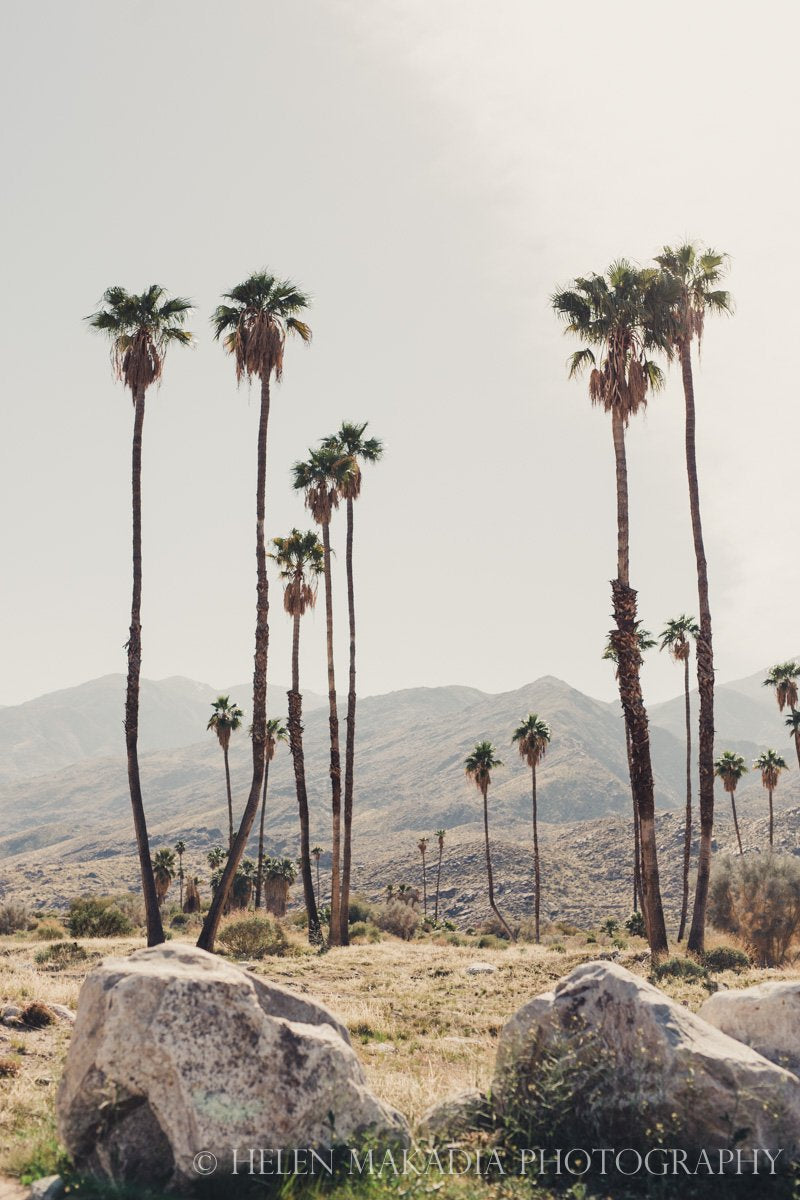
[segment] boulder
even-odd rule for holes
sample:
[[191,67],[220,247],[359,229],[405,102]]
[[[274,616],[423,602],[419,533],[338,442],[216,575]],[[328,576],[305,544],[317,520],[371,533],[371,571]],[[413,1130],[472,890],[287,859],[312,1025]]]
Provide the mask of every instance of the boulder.
[[467,975],[475,975],[496,973],[497,968],[491,964],[485,962],[477,961],[467,966],[466,971]]
[[447,1098],[428,1109],[423,1115],[419,1123],[418,1132],[421,1137],[429,1142],[438,1144],[456,1141],[475,1131],[492,1128],[493,1120],[491,1105],[487,1096],[476,1089],[469,1089],[463,1092]]
[[56,1102],[60,1136],[79,1167],[104,1178],[180,1188],[198,1180],[192,1162],[200,1152],[216,1157],[218,1176],[233,1171],[233,1149],[314,1149],[321,1153],[339,1144],[358,1145],[364,1138],[379,1146],[407,1146],[410,1134],[404,1118],[371,1095],[344,1026],[322,1006],[246,972],[216,956],[186,945],[164,945],[135,952],[127,959],[107,959],[87,977],[80,994],[75,1025]]
[[751,1047],[765,1058],[796,1073],[800,1068],[800,980],[767,982],[748,988],[717,992],[704,1003],[699,1014],[706,1021],[726,1034]]
[[618,1145],[657,1146],[654,1129],[663,1143],[696,1152],[732,1149],[782,1151],[783,1164],[800,1150],[800,1079],[720,1031],[641,978],[618,965],[605,961],[581,965],[558,983],[554,991],[535,998],[512,1017],[500,1034],[492,1099],[501,1121],[522,1122],[532,1133],[537,1121],[552,1124],[557,1120],[572,1133],[626,1139]]

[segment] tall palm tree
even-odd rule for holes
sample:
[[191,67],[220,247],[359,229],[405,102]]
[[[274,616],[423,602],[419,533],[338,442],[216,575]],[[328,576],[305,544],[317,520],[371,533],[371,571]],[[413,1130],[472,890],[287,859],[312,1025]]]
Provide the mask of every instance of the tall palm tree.
[[483,802],[486,864],[490,906],[511,940],[516,940],[508,924],[500,912],[495,900],[493,875],[489,836],[488,811],[488,791],[491,781],[491,771],[502,765],[491,742],[485,740],[477,743],[474,749],[464,762],[465,773],[467,777],[472,779],[482,796]]
[[423,896],[423,914],[427,917],[427,885],[426,862],[426,855],[429,838],[423,837],[419,839],[417,846],[421,854],[422,862]]
[[112,350],[112,363],[115,375],[131,393],[134,409],[132,452],[132,593],[130,629],[127,645],[127,679],[124,721],[129,787],[145,905],[148,946],[165,941],[151,859],[139,770],[138,749],[139,694],[142,650],[141,635],[142,560],[141,503],[142,439],[146,392],[161,379],[167,350],[171,344],[190,345],[193,337],[184,325],[192,306],[184,297],[168,298],[163,288],[153,283],[143,294],[132,294],[117,285],[106,290],[99,309],[87,318],[89,325],[109,338]]
[[305,493],[305,503],[322,532],[324,585],[325,589],[327,667],[329,708],[330,754],[330,772],[332,800],[332,845],[330,945],[340,945],[342,920],[340,881],[341,851],[341,769],[338,715],[334,663],[333,614],[330,527],[333,510],[338,506],[343,482],[352,474],[353,468],[335,450],[323,448],[309,452],[309,459],[295,463],[293,469],[293,487]]
[[800,765],[800,737],[797,733],[799,723],[794,718],[797,713],[798,695],[798,680],[800,676],[800,665],[792,660],[774,665],[770,670],[767,677],[763,682],[764,686],[774,688],[778,705],[781,712],[788,706],[790,710],[790,715],[786,721],[786,725],[792,728],[794,737],[799,765]]
[[536,944],[540,942],[540,908],[541,886],[538,834],[537,795],[536,768],[545,756],[551,737],[551,727],[535,713],[530,713],[516,729],[512,737],[512,744],[517,744],[520,755],[531,769],[532,803],[532,815],[535,893],[534,900],[535,937]]
[[184,873],[183,866],[183,856],[186,850],[186,845],[184,841],[180,840],[176,842],[174,849],[178,857],[178,875],[180,891],[180,903],[181,911],[183,908]]
[[352,829],[354,782],[356,691],[356,634],[353,567],[354,502],[360,496],[362,480],[362,464],[374,464],[383,456],[384,447],[379,439],[365,436],[368,422],[358,423],[344,421],[337,433],[323,440],[323,448],[332,450],[344,459],[348,468],[341,483],[341,495],[346,505],[346,565],[349,630],[349,670],[343,803],[341,886],[341,939],[343,946],[349,943],[349,923],[348,919],[352,857]]
[[258,909],[261,904],[263,877],[264,847],[265,813],[269,774],[269,766],[275,755],[278,741],[287,742],[288,738],[287,731],[280,718],[272,718],[267,720],[266,733],[266,748],[259,831],[258,856],[254,908]]
[[743,757],[730,751],[725,751],[714,764],[714,775],[721,779],[725,790],[731,797],[732,812],[740,857],[743,851],[735,802],[735,793],[738,782],[748,770]]
[[[631,750],[630,735],[627,722],[625,723],[626,754],[631,784],[634,842],[633,887],[633,910],[637,912],[642,896],[640,834],[636,797],[632,787],[633,773],[631,758]],[[642,627],[642,621],[636,621],[636,635],[641,657],[647,652],[658,644],[650,632]],[[615,679],[618,679],[618,657],[609,634],[602,658],[613,662],[615,666]]]
[[229,837],[229,851],[233,844],[233,814],[231,782],[229,764],[229,747],[232,733],[240,728],[244,714],[240,707],[226,695],[220,695],[212,704],[213,712],[207,724],[207,730],[213,730],[216,734],[223,753],[228,811]]
[[442,828],[436,830],[435,834],[438,844],[438,855],[435,902],[434,922],[438,922],[441,871],[444,845],[446,830]]
[[321,907],[321,895],[320,872],[320,859],[323,852],[321,847],[317,845],[311,849],[311,855],[315,862],[316,876],[316,900],[318,908]]
[[774,843],[774,827],[773,794],[778,785],[781,772],[788,769],[785,759],[773,749],[768,749],[753,761],[753,769],[760,770],[762,779],[762,785],[768,791],[769,813],[769,844],[772,851]]
[[171,883],[175,876],[175,853],[169,848],[165,847],[156,851],[153,860],[153,870],[159,905],[163,905]]
[[265,526],[267,441],[271,380],[281,381],[286,338],[294,334],[307,344],[311,339],[311,329],[301,316],[309,306],[309,298],[291,281],[278,279],[269,272],[259,272],[227,292],[212,317],[214,333],[234,359],[237,382],[257,378],[260,382],[260,414],[257,447],[256,536],[257,593],[253,692],[252,781],[241,822],[218,889],[215,893],[198,941],[199,948],[212,951],[218,927],[233,880],[246,847],[258,808],[265,766],[267,674],[269,633],[269,590],[266,562]]
[[288,694],[288,733],[293,762],[301,832],[301,872],[308,923],[308,938],[313,945],[321,941],[320,924],[311,871],[310,854],[309,814],[305,774],[303,743],[302,706],[299,677],[300,618],[315,605],[319,577],[323,570],[323,549],[316,534],[312,531],[302,532],[294,527],[288,537],[273,538],[273,550],[270,556],[277,566],[284,586],[283,608],[292,618],[293,624],[291,689]]
[[704,950],[705,925],[711,862],[714,804],[714,670],[708,574],[701,515],[696,449],[696,416],[692,361],[692,343],[701,344],[706,315],[731,313],[731,295],[719,287],[727,269],[727,256],[688,242],[677,246],[665,246],[656,259],[661,271],[660,287],[651,312],[654,330],[670,357],[677,357],[680,362],[685,404],[685,454],[698,589],[699,631],[696,641],[696,660],[699,696],[699,745],[698,749],[700,836],[694,906],[688,944],[690,950],[698,954]]
[[660,636],[660,650],[668,649],[673,661],[684,664],[684,696],[686,743],[686,796],[681,910],[677,940],[681,942],[684,936],[688,913],[689,882],[692,836],[692,754],[690,683],[690,665],[691,641],[697,639],[700,630],[693,617],[683,614],[677,618],[668,621]]
[[658,343],[657,331],[651,331],[646,324],[658,282],[658,272],[641,270],[623,259],[611,265],[606,276],[596,274],[575,280],[571,288],[557,293],[552,298],[554,310],[566,322],[566,331],[589,343],[570,357],[570,377],[589,368],[589,398],[611,416],[616,473],[617,511],[617,576],[611,583],[615,629],[611,636],[617,656],[620,697],[630,741],[631,783],[638,813],[641,845],[643,906],[650,950],[656,957],[667,951],[667,938],[661,897],[655,833],[654,789],[647,713],[643,702],[640,677],[641,658],[637,638],[637,594],[629,582],[629,510],[625,432],[631,418],[646,406],[648,394],[663,384],[661,370],[647,355]]

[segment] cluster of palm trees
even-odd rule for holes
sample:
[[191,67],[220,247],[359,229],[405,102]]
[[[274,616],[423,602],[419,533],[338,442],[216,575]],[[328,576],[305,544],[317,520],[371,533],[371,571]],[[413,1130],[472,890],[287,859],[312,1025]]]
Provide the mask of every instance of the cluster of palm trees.
[[[352,844],[355,750],[356,686],[355,607],[353,581],[354,502],[361,492],[362,464],[378,461],[384,449],[378,439],[365,436],[366,424],[344,422],[337,432],[325,438],[293,472],[293,486],[304,493],[306,505],[322,533],[321,544],[316,534],[293,529],[287,538],[272,538],[272,555],[284,584],[284,607],[294,621],[292,687],[289,693],[288,736],[294,764],[301,832],[301,870],[312,941],[321,937],[317,900],[312,881],[302,737],[302,708],[298,674],[299,619],[315,602],[319,574],[325,583],[329,705],[332,844],[330,943],[347,943]],[[256,539],[256,618],[251,736],[252,776],[246,803],[236,830],[228,758],[229,740],[244,714],[228,697],[218,697],[209,724],[219,738],[225,762],[229,833],[228,849],[197,945],[210,951],[239,871],[261,799],[259,867],[255,868],[256,891],[262,883],[264,817],[268,768],[282,726],[268,722],[266,709],[269,637],[269,590],[266,521],[267,446],[272,382],[282,378],[286,343],[291,335],[308,344],[313,336],[305,318],[310,298],[291,281],[258,271],[226,293],[212,316],[213,333],[233,359],[237,383],[257,381],[261,393],[257,442]],[[97,311],[87,318],[90,326],[110,338],[115,375],[131,393],[134,409],[132,456],[132,549],[133,577],[125,716],[129,784],[146,912],[148,945],[164,941],[159,898],[165,875],[160,867],[159,884],[150,850],[138,763],[142,574],[141,497],[142,436],[147,391],[162,378],[167,349],[194,341],[185,324],[194,306],[184,297],[169,297],[160,285],[153,285],[136,295],[118,286],[108,288]],[[350,644],[343,789],[333,653],[333,602],[330,530],[333,512],[343,501],[346,508],[346,561]]]

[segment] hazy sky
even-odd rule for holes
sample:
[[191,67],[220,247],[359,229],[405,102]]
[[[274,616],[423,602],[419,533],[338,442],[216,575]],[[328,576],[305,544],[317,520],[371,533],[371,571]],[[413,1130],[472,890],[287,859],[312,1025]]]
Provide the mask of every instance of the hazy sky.
[[[700,463],[719,677],[731,679],[798,650],[795,464],[800,436],[794,339],[797,322],[797,5],[674,2],[668,11],[629,2],[544,4],[528,0],[69,0],[5,3],[0,4],[3,67],[2,314],[2,604],[0,704],[124,669],[130,582],[130,397],[112,380],[105,346],[80,323],[112,282],[138,291],[155,281],[196,301],[197,349],[171,353],[161,390],[149,393],[144,446],[144,675],[184,674],[222,686],[252,673],[256,395],[236,388],[231,364],[209,335],[208,317],[221,292],[265,264],[312,292],[313,346],[291,345],[271,412],[268,535],[310,524],[289,483],[289,465],[344,418],[367,420],[388,447],[385,461],[368,474],[357,510],[357,574],[361,692],[460,682],[499,692],[550,672],[597,696],[613,697],[613,675],[599,657],[608,628],[615,541],[611,423],[589,405],[584,384],[566,381],[567,343],[547,304],[554,287],[623,255],[645,260],[665,242],[693,235],[731,253],[736,316],[709,324],[697,381]],[[682,449],[682,394],[676,376],[629,437],[633,580],[648,627],[697,606]],[[323,606],[305,628],[304,684],[324,690]],[[289,626],[274,590],[270,678],[289,679]],[[679,691],[679,672],[662,654],[646,668],[646,694],[653,700]],[[342,553],[336,565],[339,630],[345,627]],[[346,641],[338,658],[344,691]]]

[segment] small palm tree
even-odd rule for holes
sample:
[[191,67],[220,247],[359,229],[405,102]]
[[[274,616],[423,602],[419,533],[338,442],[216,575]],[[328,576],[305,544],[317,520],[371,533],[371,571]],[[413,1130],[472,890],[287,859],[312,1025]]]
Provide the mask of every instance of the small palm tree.
[[434,923],[438,921],[441,872],[444,844],[446,833],[446,829],[439,829],[434,832],[438,843],[438,855],[435,902]]
[[174,850],[178,857],[178,875],[180,890],[180,906],[183,910],[184,871],[183,868],[183,856],[186,850],[185,842],[179,840],[175,845]]
[[171,344],[190,345],[193,337],[184,326],[193,305],[185,298],[168,298],[163,288],[154,284],[140,295],[133,294],[118,286],[107,288],[98,311],[86,318],[89,325],[109,338],[112,349],[112,363],[115,375],[131,393],[134,409],[132,456],[132,564],[133,570],[131,616],[127,649],[128,664],[125,709],[125,733],[129,786],[145,906],[148,945],[161,944],[164,936],[151,858],[141,786],[138,757],[139,696],[141,665],[142,540],[141,535],[141,492],[142,440],[146,392],[162,378],[166,352]]
[[311,301],[293,282],[263,271],[254,274],[226,294],[211,318],[214,333],[234,359],[237,383],[256,378],[260,381],[260,414],[257,445],[256,536],[257,593],[253,691],[252,780],[242,819],[218,889],[214,896],[197,944],[201,948],[212,952],[217,931],[238,866],[245,852],[258,808],[265,766],[266,738],[267,664],[269,636],[269,583],[267,574],[265,534],[267,441],[272,378],[279,382],[283,372],[285,344],[288,336],[295,335],[307,344],[311,339],[311,329],[302,318]]
[[261,903],[263,875],[265,814],[269,774],[269,766],[275,755],[278,741],[287,742],[288,738],[287,731],[280,718],[272,718],[267,720],[267,732],[264,776],[260,818],[255,898],[254,908],[258,909]]
[[795,743],[798,760],[800,766],[800,737],[797,732],[799,723],[794,719],[797,713],[798,695],[798,680],[800,676],[800,664],[791,660],[771,667],[767,677],[763,682],[764,686],[774,688],[778,705],[781,712],[788,706],[790,714],[785,723],[792,729],[792,733]]
[[153,860],[153,869],[158,898],[159,906],[163,905],[171,883],[175,876],[175,853],[169,848],[165,847],[156,851]]
[[798,758],[800,764],[800,712],[796,708],[791,711],[790,715],[786,717],[785,724],[791,731],[791,736],[794,740]]
[[291,859],[283,857],[267,857],[265,861],[265,906],[274,916],[281,917],[285,916],[290,888],[296,878],[296,868]]
[[199,890],[200,881],[198,876],[189,875],[186,881],[186,892],[185,901],[182,907],[185,913],[195,913],[200,911],[201,905],[201,900]]
[[316,896],[317,906],[320,907],[322,902],[321,895],[320,872],[320,859],[323,852],[322,848],[316,844],[311,850],[311,856],[314,860],[316,872]]
[[735,829],[740,857],[743,852],[735,802],[735,793],[738,782],[748,770],[743,757],[730,751],[725,751],[714,764],[714,775],[722,780],[725,791],[730,794]]
[[236,873],[230,896],[231,907],[245,911],[249,906],[253,893],[256,874],[256,865],[250,858],[243,858]]
[[308,938],[313,945],[321,942],[321,930],[310,865],[310,827],[303,744],[302,697],[300,690],[299,667],[300,620],[307,610],[313,609],[316,602],[319,575],[323,572],[323,549],[314,531],[302,532],[294,528],[288,537],[273,538],[273,551],[270,556],[277,566],[284,586],[284,609],[293,619],[291,689],[288,694],[288,728],[290,749],[292,754],[301,833],[301,870],[308,923]]
[[228,857],[228,851],[220,846],[212,848],[207,855],[208,865],[212,871],[218,871],[224,864]]
[[532,815],[535,893],[534,898],[535,937],[536,944],[540,942],[540,907],[541,885],[538,835],[536,770],[538,765],[544,758],[551,739],[550,726],[535,713],[529,713],[527,717],[516,729],[512,737],[512,744],[516,744],[520,755],[531,769],[532,797]]
[[689,882],[692,836],[692,748],[691,725],[690,674],[691,642],[699,637],[699,627],[692,617],[684,614],[667,622],[660,636],[660,650],[668,650],[673,661],[684,664],[684,696],[686,743],[686,801],[684,839],[682,904],[677,941],[683,941],[688,913]]
[[761,771],[762,785],[768,791],[769,813],[769,845],[772,850],[774,842],[774,827],[773,794],[778,785],[781,772],[788,769],[785,759],[773,749],[768,749],[753,761],[753,769]]
[[489,836],[488,811],[488,791],[491,781],[491,771],[504,764],[496,756],[495,747],[488,741],[484,740],[476,744],[474,749],[464,762],[465,774],[470,778],[481,793],[483,801],[486,861],[489,899],[490,906],[511,940],[516,940],[510,928],[497,907],[494,894],[494,885]]
[[426,855],[428,843],[428,838],[422,836],[417,843],[422,859],[423,898],[423,914],[427,917],[427,886],[426,863]]
[[233,815],[231,782],[229,764],[229,747],[232,733],[240,728],[244,714],[237,704],[231,702],[230,697],[226,695],[220,695],[212,704],[213,712],[207,724],[207,730],[213,730],[216,734],[223,752],[227,797],[229,832],[229,851],[233,844]]

